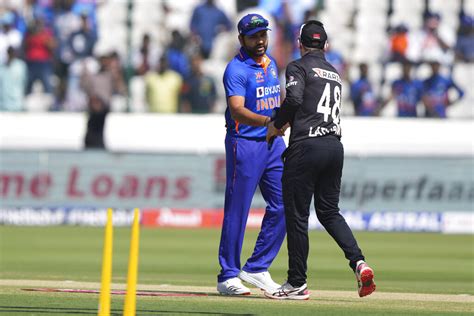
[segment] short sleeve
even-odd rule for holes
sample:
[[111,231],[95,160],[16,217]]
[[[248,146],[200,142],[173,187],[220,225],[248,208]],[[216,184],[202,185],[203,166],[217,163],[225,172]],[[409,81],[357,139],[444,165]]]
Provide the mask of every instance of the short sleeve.
[[246,77],[245,72],[234,65],[229,64],[226,69],[224,74],[223,81],[224,86],[226,95],[226,97],[235,96],[244,96],[245,98],[246,92]]

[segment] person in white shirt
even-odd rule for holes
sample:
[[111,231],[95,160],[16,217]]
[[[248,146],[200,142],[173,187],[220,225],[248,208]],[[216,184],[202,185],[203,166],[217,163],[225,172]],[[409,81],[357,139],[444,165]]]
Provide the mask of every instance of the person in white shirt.
[[6,63],[7,57],[7,51],[8,47],[12,47],[15,49],[20,49],[22,42],[22,35],[20,31],[14,28],[13,24],[14,22],[14,14],[8,11],[1,16],[0,21],[0,27],[1,25],[0,33],[0,64]]
[[22,111],[24,108],[24,97],[27,75],[27,68],[25,62],[16,57],[16,53],[13,47],[7,47],[7,61],[0,65],[0,111]]

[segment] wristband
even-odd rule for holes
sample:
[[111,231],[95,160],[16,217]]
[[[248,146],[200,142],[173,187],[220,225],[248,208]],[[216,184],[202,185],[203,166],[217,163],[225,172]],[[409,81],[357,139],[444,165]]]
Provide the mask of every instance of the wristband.
[[271,118],[270,117],[266,117],[264,123],[263,127],[264,125],[264,127],[268,127],[269,123],[271,122]]

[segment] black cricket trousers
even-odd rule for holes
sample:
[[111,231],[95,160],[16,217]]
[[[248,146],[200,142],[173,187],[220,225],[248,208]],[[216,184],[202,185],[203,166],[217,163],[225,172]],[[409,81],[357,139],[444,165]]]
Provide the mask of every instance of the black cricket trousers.
[[336,136],[329,135],[322,137],[309,138],[291,144],[284,156],[285,160],[282,180],[283,188],[283,198],[285,209],[289,261],[288,282],[296,288],[306,283],[307,260],[309,251],[308,230],[309,211],[311,200],[314,194],[315,207],[318,220],[337,243],[344,253],[352,269],[355,270],[356,261],[365,259],[351,230],[340,213],[338,208],[344,155],[343,145]]

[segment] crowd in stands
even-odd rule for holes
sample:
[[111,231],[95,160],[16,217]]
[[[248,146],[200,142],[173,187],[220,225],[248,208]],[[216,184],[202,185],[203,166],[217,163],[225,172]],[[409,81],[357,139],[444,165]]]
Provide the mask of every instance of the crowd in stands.
[[[319,19],[329,0],[249,0],[235,1],[235,15],[221,8],[222,2],[210,0],[192,1],[188,26],[180,29],[165,25],[149,25],[149,31],[142,32],[140,43],[125,52],[113,49],[99,50],[101,39],[99,30],[102,26],[97,13],[100,7],[115,0],[5,0],[0,6],[0,111],[26,111],[27,97],[37,92],[51,96],[47,111],[90,111],[89,127],[100,126],[113,105],[122,110],[134,110],[126,103],[134,102],[130,82],[137,77],[143,82],[142,97],[146,105],[145,111],[160,113],[207,113],[224,111],[225,103],[221,97],[219,72],[209,70],[218,69],[216,59],[223,65],[235,54],[238,45],[235,22],[242,14],[254,11],[263,12],[271,21],[270,47],[269,51],[276,60],[283,75],[286,64],[299,56],[297,41],[300,24],[309,19]],[[330,45],[326,55],[346,83],[347,97],[352,100],[354,116],[378,116],[390,102],[395,102],[398,117],[447,117],[446,108],[462,97],[469,82],[454,82],[452,73],[455,63],[474,63],[474,17],[464,10],[464,0],[460,0],[458,29],[454,43],[444,38],[438,28],[442,20],[441,14],[430,10],[430,0],[424,0],[423,23],[421,29],[411,29],[405,24],[387,25],[387,50],[379,60],[383,71],[378,83],[370,75],[371,63],[356,62]],[[385,83],[385,69],[399,64],[401,76],[392,82]],[[163,22],[172,9],[170,1],[152,0],[162,12]],[[413,75],[423,65],[430,67],[430,76],[421,80]],[[158,41],[152,30],[161,26],[166,34]],[[222,45],[216,50],[216,41],[226,37],[230,39],[223,52]],[[387,17],[389,22],[394,0],[386,0],[388,4]],[[382,93],[383,85],[391,86],[389,93]],[[359,68],[359,79],[349,70]],[[450,89],[458,93],[455,99]],[[330,34],[330,39],[340,34]]]

